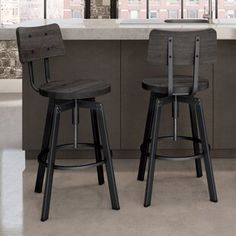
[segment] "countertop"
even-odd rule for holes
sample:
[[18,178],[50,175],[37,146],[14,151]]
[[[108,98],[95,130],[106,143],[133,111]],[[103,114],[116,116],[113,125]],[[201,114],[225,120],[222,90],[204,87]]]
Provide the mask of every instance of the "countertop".
[[214,28],[217,32],[217,36],[218,40],[236,40],[236,20],[231,21],[227,20],[223,21],[215,20],[213,24],[200,23],[196,23],[192,24],[188,23],[181,23],[176,24],[172,23],[164,23],[157,20],[131,20],[109,19],[60,19],[49,19],[45,20],[41,19],[43,20],[38,20],[25,22],[18,25],[4,26],[0,26],[0,40],[15,40],[15,31],[17,27],[22,26],[36,26],[48,24],[53,23],[57,23],[61,28],[64,41],[65,40],[148,40],[150,31],[155,28],[164,29],[195,29]]

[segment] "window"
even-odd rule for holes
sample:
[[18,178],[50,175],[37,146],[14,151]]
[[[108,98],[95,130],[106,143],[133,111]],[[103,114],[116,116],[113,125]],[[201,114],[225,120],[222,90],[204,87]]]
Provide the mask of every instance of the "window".
[[228,4],[232,4],[236,2],[236,0],[225,0],[223,1],[227,4],[228,2]]
[[84,18],[84,0],[47,0],[47,12],[48,18]]
[[154,10],[150,10],[149,15],[150,19],[158,19],[159,17],[159,12]]
[[179,0],[167,0],[167,5],[178,5],[179,4]]
[[33,19],[36,19],[43,18],[43,4],[41,0],[0,0],[1,10],[0,18],[0,22],[3,24],[13,24],[18,23],[22,21]]
[[198,5],[199,4],[199,0],[187,0],[186,3],[186,5]]
[[184,3],[184,18],[203,18],[204,14],[208,14],[208,4],[209,4],[208,0],[186,0]]
[[131,10],[130,13],[130,19],[138,19],[139,14],[137,10]]
[[170,18],[174,19],[178,18],[178,10],[168,10],[168,18]]
[[[0,14],[0,24],[13,24],[28,20],[37,19],[43,19],[44,15],[44,0],[0,0],[1,11]],[[47,18],[84,18],[84,0],[47,0]]]
[[149,0],[149,18],[154,19],[159,19],[161,17],[160,14],[160,10],[159,10],[160,8],[161,0]]
[[227,10],[225,13],[225,18],[235,18],[236,16],[235,12],[236,14],[235,10]]
[[235,12],[236,10],[236,1],[234,0],[219,0],[218,5],[218,18],[221,19],[225,19],[236,18]]
[[120,0],[118,6],[118,13],[121,19],[145,19],[146,17],[146,0]]
[[196,9],[188,9],[187,12],[187,18],[198,18],[198,10]]
[[[155,18],[159,19],[164,20],[168,18],[203,18],[204,14],[208,14],[209,1],[212,1],[213,7],[213,15],[215,16],[215,0],[156,0],[118,0],[118,18],[125,19],[131,18],[129,12],[132,10],[139,10],[139,18],[147,18],[145,13],[148,12],[148,18]],[[218,18],[230,18],[235,17],[233,11],[236,11],[236,0],[217,0],[218,2],[217,8]],[[148,4],[145,3],[148,2]]]

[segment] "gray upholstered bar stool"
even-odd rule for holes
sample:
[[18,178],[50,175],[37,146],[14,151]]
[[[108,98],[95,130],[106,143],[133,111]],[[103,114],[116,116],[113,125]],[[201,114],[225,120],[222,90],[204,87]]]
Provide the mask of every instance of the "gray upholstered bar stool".
[[[155,65],[162,65],[167,67],[167,76],[162,78],[150,78],[144,79],[142,84],[143,88],[151,92],[149,107],[146,123],[144,138],[141,147],[141,156],[138,175],[138,180],[143,181],[144,179],[147,157],[149,157],[148,173],[147,178],[144,206],[147,207],[151,204],[151,199],[156,159],[175,160],[180,160],[195,159],[197,175],[197,177],[202,177],[201,158],[204,160],[209,191],[210,201],[217,202],[217,196],[212,165],[209,153],[209,148],[207,134],[202,105],[200,99],[195,96],[197,92],[207,89],[210,86],[208,80],[199,78],[199,64],[213,64],[216,59],[216,32],[212,29],[194,31],[190,30],[184,31],[176,31],[154,30],[150,33],[148,52],[148,56],[147,61]],[[158,140],[170,138],[176,141],[180,139],[188,140],[193,142],[194,154],[189,156],[164,156],[157,153],[157,148]],[[192,130],[192,137],[177,136],[178,103],[184,103],[189,106]],[[158,135],[160,124],[160,119],[162,107],[172,102],[173,130],[173,135],[160,137]],[[189,76],[174,76],[174,68],[179,65],[191,66],[193,73]]]
[[[61,56],[65,53],[63,41],[60,29],[56,23],[50,25],[35,27],[23,27],[17,28],[17,39],[20,61],[28,64],[30,82],[33,89],[41,95],[49,98],[49,102],[43,139],[41,151],[38,157],[39,164],[37,177],[36,181],[35,192],[42,192],[45,170],[47,168],[41,220],[44,221],[48,219],[52,187],[54,169],[83,169],[87,167],[97,167],[98,181],[101,186],[104,182],[103,167],[101,166],[105,163],[112,206],[112,209],[119,210],[119,203],[110,149],[108,136],[105,119],[103,105],[95,100],[96,96],[102,95],[110,92],[110,85],[103,81],[81,79],[70,81],[65,81],[51,80],[49,66],[49,58],[57,56]],[[94,142],[93,144],[87,143],[81,143],[95,149],[96,162],[77,166],[60,166],[55,164],[55,159],[56,149],[68,145],[72,145],[76,150],[78,147],[78,132],[79,117],[78,108],[86,108],[90,109]],[[60,114],[68,110],[72,110],[75,139],[74,143],[57,145],[58,130],[59,126]],[[33,67],[33,62],[40,60],[44,61],[44,74],[46,82],[39,86],[36,85]]]

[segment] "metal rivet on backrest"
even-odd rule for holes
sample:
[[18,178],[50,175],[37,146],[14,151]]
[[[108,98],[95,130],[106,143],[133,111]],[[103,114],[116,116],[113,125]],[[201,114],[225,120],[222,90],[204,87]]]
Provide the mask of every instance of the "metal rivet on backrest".
[[30,33],[28,36],[30,39],[32,37]]
[[45,37],[46,36],[49,34],[45,33]]

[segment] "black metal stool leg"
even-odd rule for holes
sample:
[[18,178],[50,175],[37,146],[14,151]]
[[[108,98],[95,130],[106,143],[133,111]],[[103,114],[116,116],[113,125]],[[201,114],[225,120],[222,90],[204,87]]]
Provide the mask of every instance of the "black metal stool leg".
[[[42,159],[45,163],[47,156],[47,152],[49,145],[50,136],[52,124],[54,108],[54,101],[50,99],[48,105],[47,115],[45,125],[43,138],[41,151],[39,155],[39,156],[43,155],[42,158]],[[42,192],[42,189],[45,171],[45,167],[43,164],[39,163],[36,181],[35,188],[35,192],[40,193]]]
[[45,187],[43,203],[42,212],[41,221],[44,221],[48,219],[49,213],[50,204],[52,187],[53,177],[55,160],[56,148],[58,133],[59,124],[60,116],[60,112],[57,106],[55,106],[54,111],[52,127],[52,129],[50,137],[50,149],[48,153],[48,161],[47,172],[46,176]]
[[[189,104],[190,118],[191,123],[192,137],[195,138],[199,138],[198,135],[198,130],[196,114],[195,110],[195,106],[193,104]],[[198,178],[203,176],[202,172],[201,159],[199,158],[197,159],[195,159],[196,175]],[[194,154],[197,155],[197,153],[200,153],[200,144],[196,142],[193,142],[193,144]]]
[[216,190],[214,177],[212,164],[209,152],[208,140],[207,133],[202,105],[200,102],[200,100],[199,99],[196,105],[196,111],[198,119],[199,128],[200,136],[202,141],[202,145],[204,156],[204,160],[208,185],[210,200],[214,202],[217,202],[217,195]]
[[142,181],[144,180],[146,166],[147,160],[147,156],[145,155],[149,150],[151,135],[151,133],[152,127],[151,127],[153,120],[155,105],[156,96],[153,94],[151,94],[150,98],[148,111],[145,128],[145,131],[142,145],[141,146],[141,154],[139,167],[137,180]]
[[154,175],[155,169],[156,153],[157,149],[158,135],[160,123],[161,107],[162,106],[158,100],[156,103],[155,113],[154,111],[153,125],[152,126],[153,132],[151,144],[150,156],[148,168],[148,173],[146,187],[144,203],[144,206],[147,207],[151,205],[151,201],[153,184]]
[[108,135],[105,118],[104,112],[102,104],[100,104],[97,111],[98,123],[100,132],[102,147],[103,145],[103,151],[105,162],[106,169],[108,182],[110,194],[111,199],[112,209],[118,210],[120,209],[118,196],[115,178],[113,167],[112,159],[111,156],[109,140]]
[[[94,144],[96,145],[95,148],[95,152],[96,162],[98,162],[102,161],[102,159],[101,148],[99,148],[100,144],[99,130],[98,127],[97,115],[96,110],[91,109],[90,111],[91,115],[92,128],[93,134]],[[101,185],[104,184],[104,177],[103,166],[98,166],[97,169],[98,182],[100,186]]]

